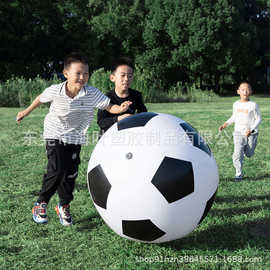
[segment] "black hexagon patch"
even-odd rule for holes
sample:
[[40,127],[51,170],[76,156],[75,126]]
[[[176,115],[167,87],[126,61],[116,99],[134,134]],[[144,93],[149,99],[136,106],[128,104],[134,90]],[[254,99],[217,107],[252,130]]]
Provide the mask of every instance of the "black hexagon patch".
[[164,235],[165,235],[165,232],[160,229],[153,223],[152,223],[150,219],[145,219],[147,220],[122,220],[122,224],[123,234],[127,236],[138,240],[147,241],[153,241],[159,238]]
[[160,192],[169,203],[174,202],[194,192],[194,177],[192,163],[188,161],[167,157],[165,157],[162,162],[154,176],[151,182]]
[[209,147],[205,142],[202,137],[198,134],[197,130],[190,125],[186,123],[180,123],[180,126],[184,129],[188,136],[194,147],[196,147],[200,149],[206,153],[211,156],[211,151]]
[[89,192],[90,192],[94,202],[99,206],[105,209],[106,209],[107,203],[108,194],[109,194],[111,187],[111,185],[108,180],[100,164],[94,168],[88,173],[88,182]]
[[204,219],[206,217],[212,206],[216,196],[217,190],[216,191],[212,196],[207,202],[204,212],[198,224],[200,224]]
[[117,123],[118,130],[122,130],[130,128],[138,127],[142,127],[146,125],[148,121],[149,121],[154,117],[158,115],[158,114],[151,112],[142,112],[144,113],[140,113],[133,115],[118,122]]

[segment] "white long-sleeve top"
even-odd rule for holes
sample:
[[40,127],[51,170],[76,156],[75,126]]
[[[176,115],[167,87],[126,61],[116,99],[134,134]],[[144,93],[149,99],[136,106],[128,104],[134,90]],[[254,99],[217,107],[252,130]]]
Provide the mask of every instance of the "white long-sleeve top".
[[233,111],[232,116],[225,122],[229,125],[233,123],[235,124],[234,131],[239,132],[245,135],[248,129],[252,131],[253,130],[257,131],[259,125],[261,121],[261,115],[258,104],[252,101],[244,102],[240,102],[239,100],[233,103]]

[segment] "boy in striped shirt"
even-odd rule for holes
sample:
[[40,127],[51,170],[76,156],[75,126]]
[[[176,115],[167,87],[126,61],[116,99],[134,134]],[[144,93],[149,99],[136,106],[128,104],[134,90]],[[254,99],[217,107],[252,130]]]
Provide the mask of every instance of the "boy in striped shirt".
[[45,89],[32,103],[28,108],[18,113],[17,118],[18,123],[41,104],[49,102],[50,106],[49,112],[46,116],[44,122],[44,131],[43,136],[46,141],[46,148],[48,161],[47,172],[44,176],[42,185],[39,197],[32,210],[33,218],[36,223],[48,223],[47,210],[47,206],[51,198],[57,190],[59,197],[59,203],[55,209],[62,225],[67,226],[72,224],[72,219],[70,213],[70,208],[69,204],[73,198],[73,192],[80,162],[80,155],[81,145],[86,143],[86,137],[88,128],[93,118],[95,108],[106,110],[111,113],[119,114],[127,111],[131,102],[129,101],[124,102],[120,105],[114,105],[110,103],[110,99],[103,94],[96,88],[87,85],[89,77],[88,64],[86,58],[78,53],[72,53],[65,58],[63,74],[67,80],[62,83],[53,85]]

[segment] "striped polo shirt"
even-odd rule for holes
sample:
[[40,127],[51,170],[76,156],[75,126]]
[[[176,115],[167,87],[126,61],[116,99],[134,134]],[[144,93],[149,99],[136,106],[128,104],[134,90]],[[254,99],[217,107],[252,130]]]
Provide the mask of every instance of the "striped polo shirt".
[[45,89],[40,96],[40,102],[45,103],[49,102],[51,103],[49,111],[44,120],[44,131],[43,135],[44,139],[57,139],[69,144],[86,144],[86,136],[87,130],[93,118],[95,108],[101,109],[103,110],[107,108],[110,102],[110,99],[97,89],[91,86],[85,85],[73,99],[67,95],[65,90],[67,81],[64,82],[59,84],[55,84]]

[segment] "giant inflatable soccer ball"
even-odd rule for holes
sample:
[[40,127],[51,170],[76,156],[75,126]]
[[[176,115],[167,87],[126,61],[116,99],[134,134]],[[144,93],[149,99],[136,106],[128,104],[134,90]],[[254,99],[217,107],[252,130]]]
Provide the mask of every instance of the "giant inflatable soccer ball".
[[212,205],[217,191],[219,178],[216,162],[208,146],[193,127],[184,121],[172,115],[148,112],[134,115],[115,123],[99,140],[91,156],[88,167],[88,188],[97,210],[108,226],[120,236],[137,241],[158,243],[165,242],[181,238],[193,231],[202,221],[206,216]]

